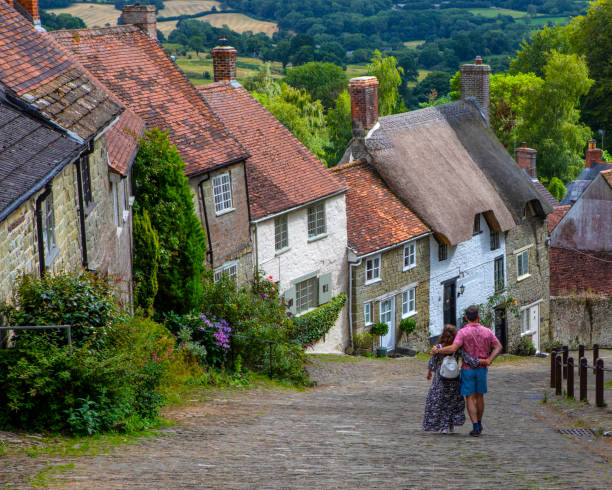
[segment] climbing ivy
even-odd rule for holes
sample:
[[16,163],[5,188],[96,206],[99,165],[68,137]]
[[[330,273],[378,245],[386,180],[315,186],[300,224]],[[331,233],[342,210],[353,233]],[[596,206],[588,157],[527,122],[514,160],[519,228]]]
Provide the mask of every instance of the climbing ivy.
[[342,293],[335,297],[328,303],[302,316],[293,319],[290,335],[290,339],[301,342],[304,347],[312,345],[323,337],[334,325],[347,299],[346,294]]

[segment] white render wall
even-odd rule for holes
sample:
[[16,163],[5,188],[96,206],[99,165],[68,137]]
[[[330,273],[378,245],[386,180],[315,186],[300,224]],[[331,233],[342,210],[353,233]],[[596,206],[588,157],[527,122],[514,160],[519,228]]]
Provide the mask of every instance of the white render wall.
[[[430,236],[430,336],[436,336],[442,333],[443,325],[443,309],[444,287],[441,283],[458,276],[456,283],[456,295],[462,286],[466,287],[464,293],[456,299],[456,314],[458,318],[467,307],[473,304],[487,303],[489,297],[495,293],[494,276],[494,260],[500,256],[505,256],[505,240],[504,233],[499,233],[500,248],[490,251],[490,230],[483,216],[481,214],[481,233],[472,237],[469,241],[463,242],[454,247],[448,246],[448,258],[443,262],[438,261],[438,244],[434,238]],[[507,281],[504,264],[504,281]]]
[[[268,276],[272,276],[273,281],[279,281],[279,290],[282,295],[292,284],[292,281],[305,275],[317,271],[319,276],[326,273],[332,273],[332,297],[342,292],[347,293],[348,287],[347,264],[347,232],[345,195],[341,194],[325,200],[327,237],[308,242],[307,215],[308,205],[288,213],[288,231],[289,249],[276,256],[275,245],[274,218],[256,223],[255,236],[258,269]],[[310,351],[319,353],[343,352],[349,344],[347,305],[344,306],[335,325],[325,337],[325,341],[318,342]]]

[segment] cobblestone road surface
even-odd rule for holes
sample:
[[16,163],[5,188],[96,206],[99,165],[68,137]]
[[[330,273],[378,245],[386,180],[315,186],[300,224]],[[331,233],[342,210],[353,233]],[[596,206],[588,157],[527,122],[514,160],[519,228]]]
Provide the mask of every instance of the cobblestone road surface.
[[[317,388],[303,392],[276,390],[256,390],[219,394],[212,402],[180,409],[174,414],[179,424],[165,430],[165,436],[114,449],[112,454],[80,457],[71,461],[76,467],[57,476],[59,486],[77,488],[472,488],[612,488],[612,473],[609,464],[574,439],[561,435],[543,422],[547,411],[538,400],[545,391],[548,360],[497,363],[490,371],[483,437],[471,439],[467,423],[451,436],[421,432],[422,412],[428,387],[423,361],[405,360],[346,362],[315,362],[311,375],[320,382]],[[0,468],[0,482],[9,488],[24,487],[23,475],[47,464],[67,464],[66,458],[39,458],[26,461],[9,460],[3,472]]]

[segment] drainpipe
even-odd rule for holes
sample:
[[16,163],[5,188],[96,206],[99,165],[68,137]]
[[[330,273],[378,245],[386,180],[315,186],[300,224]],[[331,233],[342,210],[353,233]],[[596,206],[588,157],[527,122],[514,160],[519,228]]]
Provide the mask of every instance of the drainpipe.
[[208,249],[206,252],[210,265],[213,266],[213,251],[209,225],[206,208],[205,201],[204,193],[203,189],[202,184],[210,179],[210,174],[206,174],[205,178],[202,179],[198,184],[198,188],[200,192],[200,196],[202,204],[202,212],[204,217],[206,233],[207,237],[208,245]]
[[354,349],[353,334],[353,316],[352,305],[353,301],[352,280],[352,271],[353,267],[356,267],[362,264],[363,258],[360,258],[358,262],[353,263],[349,262],[349,320],[349,324],[350,344],[352,349]]
[[37,229],[39,264],[40,273],[40,277],[43,278],[45,270],[45,261],[44,246],[43,235],[42,230],[43,230],[41,202],[48,197],[51,192],[51,188],[50,185],[47,185],[44,192],[36,198],[35,207]]
[[88,258],[86,238],[85,213],[82,181],[81,164],[81,157],[75,161],[77,172],[78,201],[80,225],[81,238],[82,264],[84,269],[88,271]]

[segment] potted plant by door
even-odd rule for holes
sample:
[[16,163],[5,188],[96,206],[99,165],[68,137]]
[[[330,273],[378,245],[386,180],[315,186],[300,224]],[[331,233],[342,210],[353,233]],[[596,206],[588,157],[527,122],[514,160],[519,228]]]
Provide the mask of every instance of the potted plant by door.
[[[411,317],[412,318],[404,318],[400,323],[399,327],[401,331],[405,334],[406,338],[406,342],[408,342],[408,338],[410,334],[411,334],[416,330],[417,324],[415,319]],[[416,356],[416,350],[412,345],[407,345],[406,348],[409,356]]]
[[388,334],[389,328],[387,324],[382,322],[377,322],[372,325],[371,330],[372,335],[378,338],[378,346],[376,350],[376,357],[386,357],[387,353],[387,348],[380,346],[380,338]]

